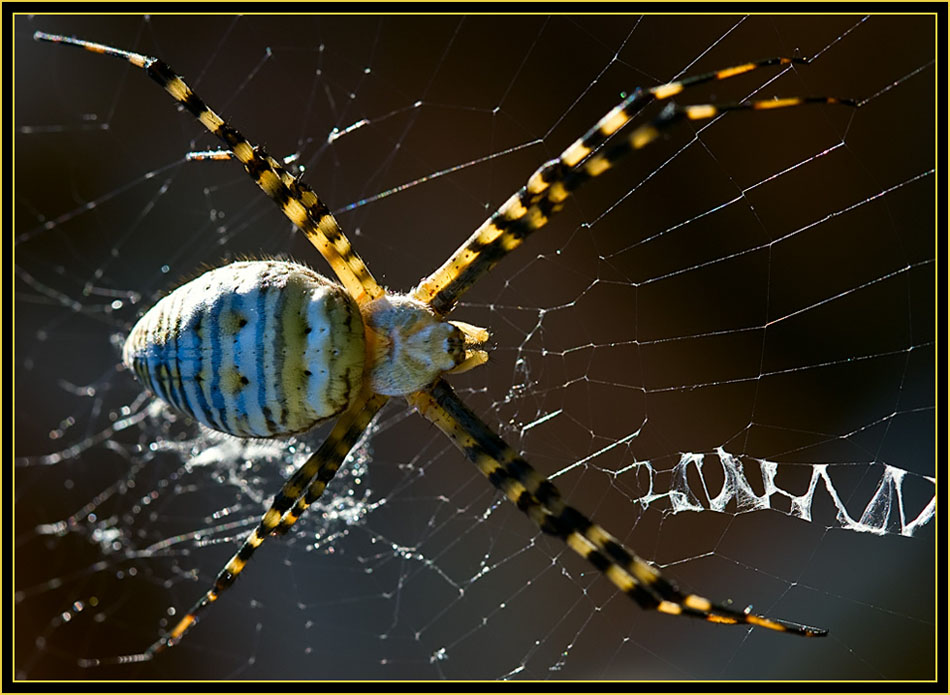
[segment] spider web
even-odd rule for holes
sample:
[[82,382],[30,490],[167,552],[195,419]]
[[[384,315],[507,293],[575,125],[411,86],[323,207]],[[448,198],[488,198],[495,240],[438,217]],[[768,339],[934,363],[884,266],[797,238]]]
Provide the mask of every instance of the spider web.
[[[17,678],[803,678],[928,679],[935,669],[935,208],[934,23],[932,17],[106,17],[16,18],[16,274],[15,665]],[[827,627],[831,636],[814,641],[643,612],[559,542],[543,536],[428,424],[396,402],[385,409],[324,498],[287,538],[266,543],[241,580],[178,647],[150,663],[82,669],[76,660],[139,652],[203,592],[290,470],[328,430],[290,442],[241,442],[204,432],[147,396],[120,363],[121,342],[135,318],[157,298],[204,268],[238,257],[289,256],[330,271],[234,163],[184,161],[187,151],[216,145],[143,75],[114,61],[31,41],[34,30],[71,34],[161,56],[238,128],[296,166],[332,208],[377,279],[404,290],[441,262],[539,163],[555,155],[633,88],[771,55],[819,56],[812,65],[717,83],[682,102],[816,94],[871,97],[861,109],[823,107],[730,116],[683,127],[584,189],[560,216],[472,290],[454,316],[494,331],[491,362],[451,381],[468,403],[583,510],[689,589],[779,617]]]

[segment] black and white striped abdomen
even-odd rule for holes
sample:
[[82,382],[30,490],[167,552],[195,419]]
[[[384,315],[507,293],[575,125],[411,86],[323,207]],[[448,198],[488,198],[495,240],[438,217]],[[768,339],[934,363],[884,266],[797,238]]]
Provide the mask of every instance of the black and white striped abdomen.
[[319,421],[341,413],[361,388],[365,355],[364,330],[359,308],[343,288],[304,266],[282,261],[236,262],[207,272],[161,299],[134,326],[124,346],[123,361],[158,397],[211,428],[242,437],[272,437],[305,431]]

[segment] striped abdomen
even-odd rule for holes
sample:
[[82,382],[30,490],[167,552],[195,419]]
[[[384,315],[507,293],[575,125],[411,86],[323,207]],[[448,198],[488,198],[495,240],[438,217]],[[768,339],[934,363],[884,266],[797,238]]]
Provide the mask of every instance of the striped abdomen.
[[161,299],[134,326],[124,346],[123,361],[159,398],[211,428],[242,437],[272,437],[305,431],[319,421],[341,413],[361,388],[365,355],[364,330],[359,308],[344,289],[306,267],[294,263],[275,261],[236,262],[207,272]]

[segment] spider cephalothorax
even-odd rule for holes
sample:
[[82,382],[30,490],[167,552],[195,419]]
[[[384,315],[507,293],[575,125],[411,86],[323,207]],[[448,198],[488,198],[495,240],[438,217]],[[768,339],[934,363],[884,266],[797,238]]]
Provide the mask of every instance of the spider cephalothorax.
[[431,384],[444,373],[460,373],[487,361],[487,353],[482,347],[488,338],[488,331],[462,322],[442,320],[433,310],[422,302],[407,295],[394,294],[384,296],[362,305],[362,313],[366,330],[367,376],[370,387],[374,392],[389,396],[405,396]]
[[545,532],[558,537],[642,607],[719,623],[754,625],[805,636],[820,636],[827,631],[738,610],[680,590],[655,568],[562,499],[558,489],[488,427],[456,395],[442,376],[485,363],[488,331],[447,317],[460,296],[561,208],[574,189],[611,168],[623,156],[647,146],[679,119],[704,120],[730,110],[766,110],[815,103],[855,103],[819,97],[666,107],[657,118],[608,143],[644,105],[679,94],[692,85],[725,79],[763,67],[808,62],[802,59],[772,58],[634,91],[558,157],[544,164],[439,267],[405,295],[387,293],[374,279],[323,202],[304,184],[210,109],[169,66],[158,59],[85,41],[37,32],[34,37],[120,58],[142,69],[229,148],[220,156],[238,159],[252,179],[317,248],[331,266],[340,286],[299,264],[274,261],[242,262],[212,270],[161,299],[134,327],[125,346],[124,361],[160,398],[210,427],[241,436],[274,437],[307,430],[320,420],[338,416],[326,441],[289,477],[258,525],[218,575],[213,585],[176,625],[141,653],[108,660],[123,663],[147,659],[180,641],[207,608],[231,585],[268,535],[285,533],[320,495],[362,433],[390,397],[401,396],[441,430],[489,480]]

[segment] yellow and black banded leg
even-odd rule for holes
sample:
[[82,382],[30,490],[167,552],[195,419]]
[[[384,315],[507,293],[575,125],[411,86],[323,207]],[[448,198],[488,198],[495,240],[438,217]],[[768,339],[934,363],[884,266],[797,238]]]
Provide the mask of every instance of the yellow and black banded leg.
[[387,396],[375,395],[368,398],[364,396],[356,400],[344,414],[340,416],[330,434],[316,452],[288,479],[255,529],[218,575],[212,587],[189,611],[170,632],[150,646],[146,653],[152,655],[177,644],[198,619],[199,614],[233,584],[257,549],[272,532],[279,527],[284,516],[304,493],[304,489],[315,476],[325,476],[324,486],[333,476],[374,416],[388,400]]
[[278,526],[273,531],[274,535],[285,535],[314,502],[321,497],[327,485],[335,475],[343,461],[327,461],[321,467],[316,476],[307,488],[306,493],[298,497],[293,507],[283,515]]
[[241,163],[251,178],[278,206],[287,218],[302,231],[326,259],[342,284],[359,304],[380,297],[384,293],[342,231],[337,221],[326,206],[309,187],[294,179],[263,149],[253,145],[240,133],[209,108],[172,68],[159,59],[75,38],[35,32],[34,39],[75,46],[92,52],[122,59],[142,69],[205,127],[209,131],[221,140]]
[[388,400],[387,396],[363,394],[340,416],[330,434],[323,443],[286,482],[255,529],[218,575],[213,585],[191,608],[172,630],[152,644],[145,652],[137,655],[114,657],[107,659],[80,659],[80,666],[94,666],[113,663],[127,663],[148,660],[157,654],[177,644],[198,621],[200,614],[220,597],[234,582],[244,569],[256,550],[272,532],[278,529],[296,506],[308,485],[318,478],[321,492],[337,470],[370,422]]
[[[273,535],[285,535],[300,517],[322,494],[342,464],[347,454],[356,444],[361,434],[369,425],[375,415],[389,399],[389,397],[377,394],[368,400],[365,406],[358,413],[354,413],[348,431],[339,439],[336,446],[338,455],[324,457],[304,494],[298,496],[292,509],[284,513],[279,524],[273,531]],[[328,442],[333,439],[332,433]],[[346,447],[345,453],[342,447]]]
[[[652,142],[673,119],[663,119],[638,129],[623,143],[605,152],[594,154],[608,139],[629,123],[641,108],[652,101],[667,99],[695,85],[730,78],[763,67],[808,62],[799,58],[771,58],[691,77],[646,89],[638,89],[599,120],[597,124],[563,151],[560,156],[545,163],[530,176],[526,185],[513,195],[462,244],[442,266],[420,282],[411,292],[415,298],[426,303],[441,315],[447,314],[461,295],[534,231],[542,227],[561,209],[572,192],[585,182],[608,170],[623,156]],[[758,110],[812,103],[853,103],[846,100],[823,98],[808,98],[753,102]],[[734,110],[739,105],[731,105],[727,110]]]
[[681,120],[699,121],[712,119],[728,111],[762,111],[796,107],[811,104],[837,104],[854,107],[859,106],[854,100],[829,97],[793,97],[786,98],[715,104],[711,103],[682,106],[671,102],[650,122],[632,130],[629,135],[614,144],[588,156],[576,166],[571,168],[561,167],[557,174],[558,182],[548,187],[533,206],[521,217],[512,221],[509,226],[510,232],[521,237],[546,223],[551,215],[561,209],[567,197],[583,184],[610,169],[625,156],[650,144],[662,136],[664,132]]
[[717,623],[753,625],[804,636],[824,636],[827,630],[771,618],[717,604],[699,595],[683,593],[654,567],[637,556],[604,529],[564,502],[557,488],[544,476],[539,473],[478,418],[455,394],[443,379],[429,389],[413,394],[407,398],[425,417],[436,425],[474,463],[484,475],[546,533],[559,537],[574,551],[589,562],[643,608],[674,615],[683,615]]

